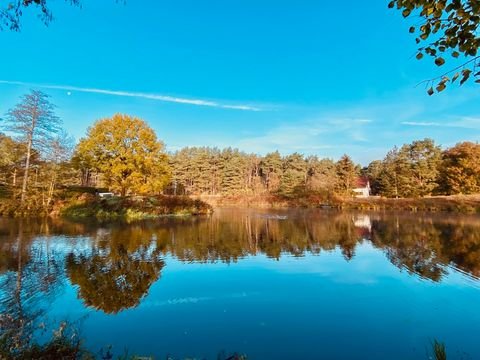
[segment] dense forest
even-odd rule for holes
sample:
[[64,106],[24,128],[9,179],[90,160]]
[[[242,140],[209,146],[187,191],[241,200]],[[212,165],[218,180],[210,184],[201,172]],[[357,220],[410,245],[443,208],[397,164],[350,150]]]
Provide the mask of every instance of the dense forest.
[[176,187],[176,193],[195,194],[276,194],[286,196],[294,196],[313,192],[330,196],[351,196],[353,189],[359,186],[359,180],[368,179],[374,195],[389,197],[419,197],[438,194],[472,194],[480,191],[480,144],[464,142],[443,150],[430,139],[425,139],[406,144],[399,148],[395,147],[387,153],[383,160],[375,160],[365,167],[354,163],[348,155],[343,155],[338,161],[295,153],[282,157],[278,151],[261,156],[229,148],[221,150],[216,148],[185,148],[170,155],[173,183]]
[[0,199],[17,199],[24,207],[33,201],[48,207],[59,190],[74,186],[85,188],[104,188],[121,195],[167,194],[172,195],[272,195],[289,198],[315,193],[324,199],[352,197],[354,188],[369,180],[372,195],[387,197],[420,197],[432,195],[470,194],[480,192],[480,143],[463,142],[444,150],[431,139],[423,139],[391,149],[382,160],[373,161],[365,167],[354,163],[348,155],[344,155],[338,160],[296,153],[283,156],[277,151],[262,156],[230,148],[188,147],[169,154],[145,121],[118,113],[111,118],[98,120],[88,130],[87,135],[76,144],[61,128],[61,123],[54,113],[55,108],[47,95],[38,91],[33,91],[23,97],[20,103],[8,112],[1,124],[4,133],[0,133]]

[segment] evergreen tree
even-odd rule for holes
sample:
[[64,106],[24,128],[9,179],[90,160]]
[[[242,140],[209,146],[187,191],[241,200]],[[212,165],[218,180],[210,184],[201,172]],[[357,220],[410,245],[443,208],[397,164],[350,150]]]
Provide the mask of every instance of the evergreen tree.
[[415,141],[410,144],[405,144],[399,151],[396,147],[388,153],[382,164],[382,169],[380,173],[380,194],[389,197],[413,197],[430,195],[435,191],[438,186],[438,173],[441,160],[441,149],[430,139],[423,139],[425,140]]
[[306,187],[307,173],[307,166],[306,162],[301,154],[297,153],[293,153],[293,154],[286,156],[283,161],[283,170],[280,182],[280,192],[284,195],[291,196],[295,194],[303,193]]
[[316,156],[311,156],[307,158],[308,173],[307,184],[308,190],[320,192],[333,193],[336,183],[336,167],[334,162],[330,159],[320,159]]
[[374,195],[380,194],[381,192],[381,181],[382,165],[382,161],[380,160],[374,160],[364,169],[362,171],[363,175],[366,176],[369,180],[370,185],[371,189],[371,193]]
[[246,190],[244,177],[246,172],[247,164],[245,156],[236,149],[227,148],[221,153],[222,172],[221,190],[223,194],[238,194],[245,193]]
[[269,153],[261,160],[260,167],[261,175],[263,179],[265,185],[268,192],[273,193],[277,192],[280,186],[280,179],[283,173],[282,166],[282,159],[280,154],[277,150],[276,152]]
[[379,192],[382,196],[398,198],[400,195],[400,187],[401,189],[400,181],[401,165],[398,158],[398,148],[394,147],[393,149],[388,152],[383,161],[381,167],[379,177]]
[[336,188],[339,194],[349,196],[351,196],[356,184],[355,183],[357,178],[359,174],[358,173],[355,165],[349,156],[345,154],[340,159],[336,164],[336,168],[337,180]]
[[261,173],[261,160],[262,160],[260,156],[253,154],[249,154],[251,155],[247,155],[247,161],[248,163],[246,180],[247,182],[246,186],[249,192],[255,194],[259,194],[265,192],[265,188],[262,182]]
[[406,185],[402,195],[408,197],[413,197],[431,195],[438,185],[437,180],[439,167],[441,160],[441,151],[439,147],[435,145],[434,141],[430,139],[415,141],[410,144],[406,144],[400,149],[399,156],[402,160],[407,162],[408,166],[404,170],[403,176],[405,180]]

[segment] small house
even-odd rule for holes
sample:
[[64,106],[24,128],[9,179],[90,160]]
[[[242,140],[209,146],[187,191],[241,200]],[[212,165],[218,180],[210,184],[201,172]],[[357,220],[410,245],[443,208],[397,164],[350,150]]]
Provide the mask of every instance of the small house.
[[355,186],[353,189],[354,197],[359,198],[366,198],[370,196],[370,194],[371,190],[369,181],[367,177],[359,177],[356,179]]

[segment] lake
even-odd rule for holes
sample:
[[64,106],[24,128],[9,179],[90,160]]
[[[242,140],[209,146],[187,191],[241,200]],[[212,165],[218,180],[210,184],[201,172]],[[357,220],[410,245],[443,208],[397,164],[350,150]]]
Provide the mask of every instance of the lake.
[[434,339],[444,342],[450,359],[480,359],[480,217],[472,215],[422,214],[344,213],[322,210],[290,210],[222,209],[207,217],[170,218],[129,224],[79,224],[60,220],[0,219],[0,307],[2,319],[22,324],[22,329],[41,341],[46,338],[64,321],[79,331],[86,347],[96,354],[110,345],[116,354],[121,354],[126,347],[130,353],[164,359],[168,354],[175,358],[189,357],[215,359],[219,353],[242,353],[253,359],[428,359]]

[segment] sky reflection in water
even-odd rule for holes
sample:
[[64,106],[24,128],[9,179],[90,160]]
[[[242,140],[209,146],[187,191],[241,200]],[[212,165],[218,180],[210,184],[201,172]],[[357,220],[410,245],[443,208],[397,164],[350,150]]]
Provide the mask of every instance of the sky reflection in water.
[[237,351],[248,354],[250,359],[333,358],[340,359],[364,358],[373,359],[425,359],[430,342],[435,338],[445,342],[451,358],[473,359],[480,356],[477,343],[480,314],[476,311],[480,298],[480,218],[475,216],[358,214],[303,210],[290,211],[222,210],[207,218],[164,219],[146,223],[101,225],[68,223],[54,220],[44,221],[0,219],[0,304],[2,314],[31,320],[31,332],[42,322],[53,324],[67,318],[79,327],[90,349],[96,351],[110,343],[121,352],[126,346],[133,353],[215,358],[220,350]]

